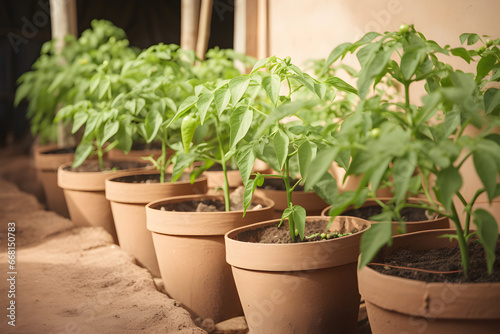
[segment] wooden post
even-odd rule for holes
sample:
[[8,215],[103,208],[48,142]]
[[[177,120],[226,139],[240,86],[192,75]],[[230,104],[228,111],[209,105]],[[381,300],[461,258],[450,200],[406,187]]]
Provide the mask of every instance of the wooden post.
[[258,51],[257,55],[258,59],[262,59],[268,57],[268,0],[258,0],[257,7],[258,14],[257,17],[257,35]]
[[257,58],[258,56],[257,30],[257,0],[251,0],[246,2],[246,20],[245,24],[246,28],[245,40],[245,51],[247,55]]
[[[245,0],[235,0],[234,22],[234,26],[233,49],[237,52],[242,54],[246,54],[246,38],[247,30],[246,21],[247,9],[246,11],[247,1]],[[240,61],[236,60],[235,65],[241,72],[245,72],[246,70],[244,66]]]
[[199,22],[200,0],[181,0],[181,47],[184,49],[196,51],[198,32]]
[[212,14],[213,0],[202,0],[201,4],[200,19],[196,52],[199,58],[203,60],[205,58],[205,54],[207,50],[210,33],[211,18]]
[[[64,37],[69,34],[77,35],[76,0],[50,0],[51,23],[52,35],[52,39],[56,39],[56,49],[59,53],[64,46]],[[57,143],[59,146],[74,145],[74,141],[71,136],[71,128],[60,122],[57,128],[58,135]]]

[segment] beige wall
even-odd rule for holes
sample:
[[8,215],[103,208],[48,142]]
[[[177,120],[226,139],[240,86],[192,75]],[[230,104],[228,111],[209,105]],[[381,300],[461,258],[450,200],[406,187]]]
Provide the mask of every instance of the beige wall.
[[[290,56],[295,63],[301,65],[308,59],[326,58],[334,47],[344,42],[353,42],[369,31],[376,31],[380,32],[397,30],[401,23],[414,24],[416,29],[424,33],[428,39],[432,39],[443,45],[459,46],[459,34],[466,32],[474,32],[500,38],[500,0],[494,0],[269,0],[269,43],[271,55]],[[467,64],[461,60],[460,65]]]

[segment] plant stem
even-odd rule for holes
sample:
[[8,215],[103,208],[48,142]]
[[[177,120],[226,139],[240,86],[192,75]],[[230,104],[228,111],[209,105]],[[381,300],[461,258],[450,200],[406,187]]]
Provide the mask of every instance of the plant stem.
[[162,140],[162,153],[160,157],[159,158],[159,162],[158,167],[160,171],[160,183],[164,183],[165,181],[165,174],[166,168],[165,164],[166,156],[166,145],[165,140]]
[[464,274],[467,278],[469,271],[469,256],[467,244],[464,234],[464,232],[461,226],[459,218],[454,204],[452,202],[452,216],[451,220],[452,220],[455,226],[457,235],[457,239],[459,244],[461,254],[462,266],[464,270]]
[[103,154],[102,147],[99,143],[100,143],[101,140],[100,140],[99,136],[96,136],[96,140],[95,143],[98,159],[99,170],[104,170]]
[[[292,192],[293,190],[290,185],[289,172],[289,158],[287,157],[285,161],[284,167],[285,169],[283,177],[283,180],[285,184],[287,200],[287,207],[291,207],[292,205]],[[295,236],[295,224],[292,215],[288,217],[289,226],[289,230],[290,236],[292,243],[296,243]]]
[[221,163],[223,171],[224,181],[223,187],[224,199],[225,207],[225,211],[230,211],[230,206],[229,187],[227,173],[227,169],[224,150],[223,147],[222,140],[219,135],[222,131],[219,131],[219,122],[217,121],[216,129],[217,131],[217,137],[219,148],[219,149],[221,156]]
[[[475,202],[480,195],[486,191],[485,187],[480,189],[478,189],[470,201],[465,205],[466,215],[465,227],[464,228],[465,235],[469,235],[470,226],[470,222],[472,211],[473,206]],[[457,194],[463,199],[463,196],[458,192]]]

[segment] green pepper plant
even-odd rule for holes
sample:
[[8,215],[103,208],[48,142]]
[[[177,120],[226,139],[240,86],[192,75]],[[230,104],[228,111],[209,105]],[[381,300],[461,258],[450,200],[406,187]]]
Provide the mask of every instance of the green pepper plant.
[[[46,42],[42,47],[40,56],[33,66],[33,70],[25,73],[18,79],[18,87],[14,104],[18,105],[25,97],[29,100],[27,116],[30,120],[32,133],[39,135],[42,142],[57,142],[57,136],[56,125],[53,121],[59,107],[70,104],[74,104],[84,100],[89,94],[89,87],[92,83],[91,79],[105,62],[110,62],[115,66],[120,66],[121,60],[135,58],[136,50],[129,47],[123,30],[114,26],[111,22],[103,20],[93,20],[90,29],[85,30],[77,40],[72,34],[65,37],[65,46],[60,52],[56,51],[54,41]],[[98,89],[99,93],[106,94],[107,86],[103,83]]]
[[[369,263],[381,247],[392,242],[392,231],[390,221],[400,221],[401,232],[406,231],[400,212],[404,207],[417,207],[448,217],[456,229],[456,235],[449,235],[449,239],[457,239],[462,257],[462,265],[465,276],[469,273],[468,241],[475,235],[485,250],[488,273],[492,271],[499,228],[492,215],[487,210],[473,208],[479,194],[486,192],[490,202],[500,194],[500,185],[496,183],[500,168],[500,136],[492,133],[492,129],[499,125],[497,91],[483,90],[483,78],[493,70],[492,80],[497,81],[498,59],[496,46],[483,51],[484,57],[478,62],[477,75],[453,69],[443,58],[457,56],[469,62],[478,55],[478,51],[462,48],[442,47],[419,32],[411,25],[407,28],[381,34],[373,32],[367,34],[357,42],[342,44],[333,50],[327,63],[331,63],[350,52],[356,54],[361,66],[356,83],[361,100],[354,113],[343,122],[340,129],[334,136],[340,144],[327,150],[312,162],[320,174],[342,150],[350,153],[350,160],[346,175],[362,175],[358,190],[339,194],[329,215],[336,216],[342,212],[350,205],[360,206],[368,198],[372,198],[382,206],[383,212],[372,219],[386,223],[376,224],[362,236],[360,267]],[[461,168],[465,160],[471,156],[484,187],[478,190],[468,202],[460,191],[463,178]],[[404,87],[404,101],[400,102],[385,99],[379,95],[370,91],[386,74]],[[374,194],[384,176],[392,182],[394,196],[388,203],[382,203]],[[410,99],[410,86],[423,84],[426,91],[421,104],[411,104]],[[454,200],[459,201],[465,206],[466,218],[462,226]],[[408,197],[422,193],[428,201],[417,204],[409,203]],[[467,136],[463,131],[469,126],[484,129],[475,137]],[[461,35],[461,41],[475,42],[480,38],[473,34]],[[310,172],[305,178],[312,186],[319,177]],[[475,232],[470,229],[471,217],[477,228]]]

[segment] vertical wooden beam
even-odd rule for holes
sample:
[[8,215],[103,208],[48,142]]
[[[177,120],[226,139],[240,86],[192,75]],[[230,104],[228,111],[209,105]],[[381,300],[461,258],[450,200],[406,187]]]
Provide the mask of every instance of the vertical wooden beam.
[[207,50],[210,33],[211,20],[213,4],[213,0],[202,0],[201,5],[200,15],[200,19],[196,52],[199,58],[203,60],[205,58],[205,54]]
[[196,49],[198,33],[199,22],[200,0],[181,0],[181,48],[195,51]]
[[[56,49],[59,53],[64,46],[64,37],[69,34],[77,36],[77,25],[76,4],[76,0],[50,0],[51,25],[52,33],[52,39],[56,39]],[[71,128],[60,122],[57,128],[58,135],[57,144],[60,146],[75,145],[74,139],[71,135]]]
[[246,41],[245,46],[246,54],[253,57],[258,58],[257,43],[257,0],[251,0],[246,2],[246,20],[245,24],[246,28],[246,32],[245,37]]
[[[241,54],[246,54],[246,6],[247,0],[235,0],[234,21],[233,49],[237,52]],[[235,60],[235,66],[242,72],[246,71],[244,64],[237,60]]]
[[257,37],[258,48],[257,58],[262,59],[268,57],[268,0],[258,0],[257,7],[257,13],[258,11],[257,20]]

